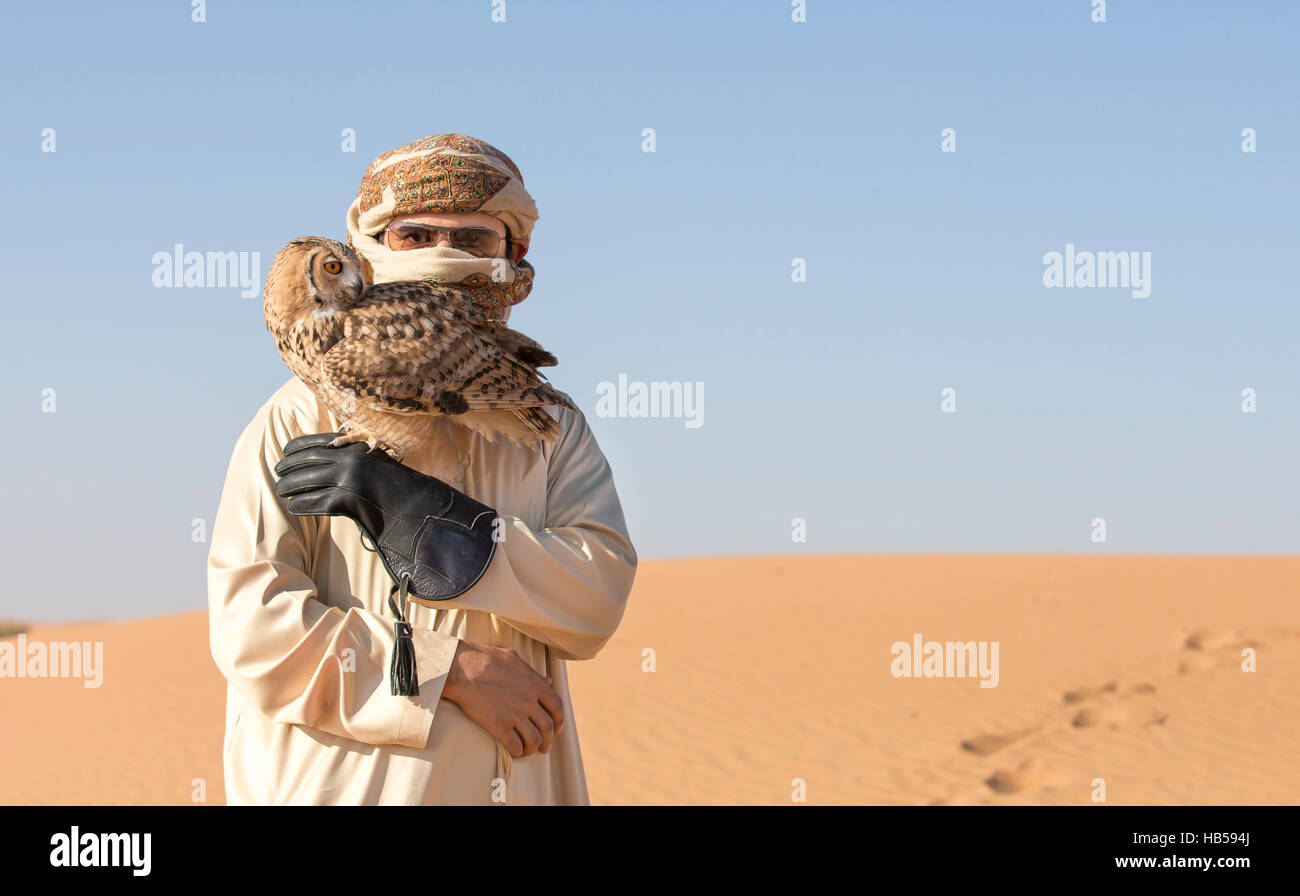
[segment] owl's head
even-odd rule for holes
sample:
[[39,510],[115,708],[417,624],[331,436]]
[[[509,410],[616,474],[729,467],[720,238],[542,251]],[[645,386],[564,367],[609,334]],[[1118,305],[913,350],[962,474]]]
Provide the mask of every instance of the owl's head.
[[275,257],[269,270],[264,296],[268,328],[273,320],[288,324],[310,314],[318,318],[357,306],[373,277],[369,264],[349,247],[337,241],[319,237],[303,237],[289,242]]

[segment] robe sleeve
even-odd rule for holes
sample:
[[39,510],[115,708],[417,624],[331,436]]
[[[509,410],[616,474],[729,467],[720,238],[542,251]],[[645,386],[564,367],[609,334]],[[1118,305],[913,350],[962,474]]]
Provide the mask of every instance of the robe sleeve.
[[502,514],[504,536],[481,580],[460,596],[441,603],[493,613],[521,632],[549,646],[562,660],[592,659],[613,634],[623,616],[636,571],[637,556],[631,543],[610,467],[581,411],[562,409],[560,419],[566,429],[548,464],[545,527],[535,530],[517,516]]
[[244,700],[272,721],[304,726],[369,744],[395,744],[424,749],[459,638],[418,627],[413,633],[419,682],[419,697],[393,696],[389,685],[389,664],[394,645],[393,620],[356,606],[345,610],[319,600],[317,583],[310,577],[311,557],[308,546],[319,542],[321,518],[293,516],[274,490],[274,467],[283,456],[283,444],[305,431],[291,407],[272,398],[247,427],[235,445],[213,529],[207,567],[211,653],[221,673]]

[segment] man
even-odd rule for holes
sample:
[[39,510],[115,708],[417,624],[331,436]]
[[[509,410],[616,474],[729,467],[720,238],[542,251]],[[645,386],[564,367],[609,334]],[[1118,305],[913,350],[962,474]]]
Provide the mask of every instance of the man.
[[[398,639],[387,603],[393,583],[375,551],[362,544],[357,524],[343,516],[296,515],[277,489],[282,473],[313,434],[338,432],[340,422],[294,377],[264,404],[235,445],[214,527],[208,569],[211,654],[228,681],[224,766],[228,803],[587,804],[588,798],[564,660],[593,658],[622,619],[637,563],[610,470],[581,412],[549,407],[565,432],[558,442],[536,449],[486,439],[442,418],[430,442],[399,465],[405,475],[435,477],[438,487],[493,508],[501,534],[480,577],[451,600],[406,606],[419,694],[395,697],[388,674]],[[503,321],[531,289],[533,269],[524,259],[537,211],[512,160],[484,142],[452,133],[429,138],[381,155],[369,168],[348,214],[349,242],[372,267],[377,282],[426,278],[469,291],[488,314]]]

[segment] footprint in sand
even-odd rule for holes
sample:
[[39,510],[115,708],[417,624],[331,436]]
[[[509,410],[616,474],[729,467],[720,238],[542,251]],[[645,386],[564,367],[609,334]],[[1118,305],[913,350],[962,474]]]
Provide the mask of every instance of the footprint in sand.
[[964,740],[960,744],[961,748],[981,756],[990,755],[1036,732],[1038,728],[1030,728],[1002,734],[979,734]]
[[[1081,708],[1069,718],[1069,724],[1075,728],[1089,728],[1109,722],[1112,728],[1125,724],[1148,725],[1159,715],[1144,708],[1130,709],[1120,709],[1102,706]],[[961,741],[960,748],[979,756],[989,756],[1041,730],[1041,725],[1004,733],[981,733]],[[1119,683],[1114,680],[1098,686],[1083,686],[1066,691],[1063,695],[1064,704],[1071,705],[1102,699],[1119,691]],[[1126,689],[1126,695],[1149,695],[1156,692],[1155,686],[1145,682],[1139,682]],[[1163,724],[1165,716],[1159,719],[1159,723]]]
[[1003,769],[995,771],[984,783],[993,791],[1002,794],[1012,794],[1049,784],[1051,779],[1038,762],[1032,758],[1026,760],[1014,769]]
[[1186,637],[1183,645],[1185,649],[1205,651],[1227,646],[1241,637],[1241,633],[1233,630],[1215,630],[1201,629],[1193,632]]
[[[1029,728],[1001,733],[980,733],[961,741],[960,748],[978,756],[990,756],[1045,730],[1053,730],[1062,723],[1068,726],[1065,730],[1144,728],[1166,725],[1169,714],[1145,698],[1157,694],[1158,688],[1147,680],[1127,683],[1112,680],[1096,686],[1081,686],[1064,691],[1061,698],[1067,709],[1060,713],[1053,712],[1039,724]],[[1238,630],[1198,629],[1187,634],[1182,641],[1177,672],[1181,675],[1238,662],[1240,651],[1246,647],[1258,648],[1262,643]],[[1017,765],[996,770],[982,783],[997,794],[1014,794],[1037,788],[1053,786],[1053,780],[1035,755]],[[1300,631],[1274,630],[1269,633],[1276,637],[1300,637]],[[950,801],[948,797],[936,797],[931,805],[941,805]]]
[[1165,723],[1169,715],[1156,708],[1142,705],[1124,704],[1122,705],[1089,707],[1079,710],[1071,719],[1071,725],[1076,728],[1091,728],[1105,723],[1113,730],[1123,726],[1135,725],[1141,727]]
[[1203,672],[1221,666],[1235,666],[1240,662],[1242,649],[1247,648],[1259,649],[1263,643],[1255,638],[1247,637],[1239,630],[1221,630],[1199,629],[1190,634],[1184,639],[1182,656],[1176,670],[1178,675],[1186,675],[1193,672]]
[[1075,714],[1071,721],[1072,726],[1076,728],[1084,728],[1093,727],[1100,723],[1101,719],[1101,714],[1095,709],[1089,708],[1081,710]]
[[1063,695],[1063,701],[1067,704],[1072,704],[1095,698],[1107,693],[1112,693],[1116,691],[1118,686],[1117,682],[1112,681],[1098,687],[1081,687],[1066,691]]

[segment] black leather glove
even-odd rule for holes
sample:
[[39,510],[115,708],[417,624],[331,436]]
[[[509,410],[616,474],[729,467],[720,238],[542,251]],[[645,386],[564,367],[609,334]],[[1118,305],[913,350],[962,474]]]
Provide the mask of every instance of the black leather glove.
[[488,567],[496,546],[492,531],[497,512],[434,477],[420,473],[396,461],[380,449],[370,451],[360,441],[335,448],[328,446],[338,433],[298,436],[284,446],[285,457],[275,466],[277,495],[288,500],[288,508],[294,515],[344,515],[354,520],[371,539],[389,575],[398,584],[409,573],[409,594],[421,600],[436,601],[457,597],[476,583]]

